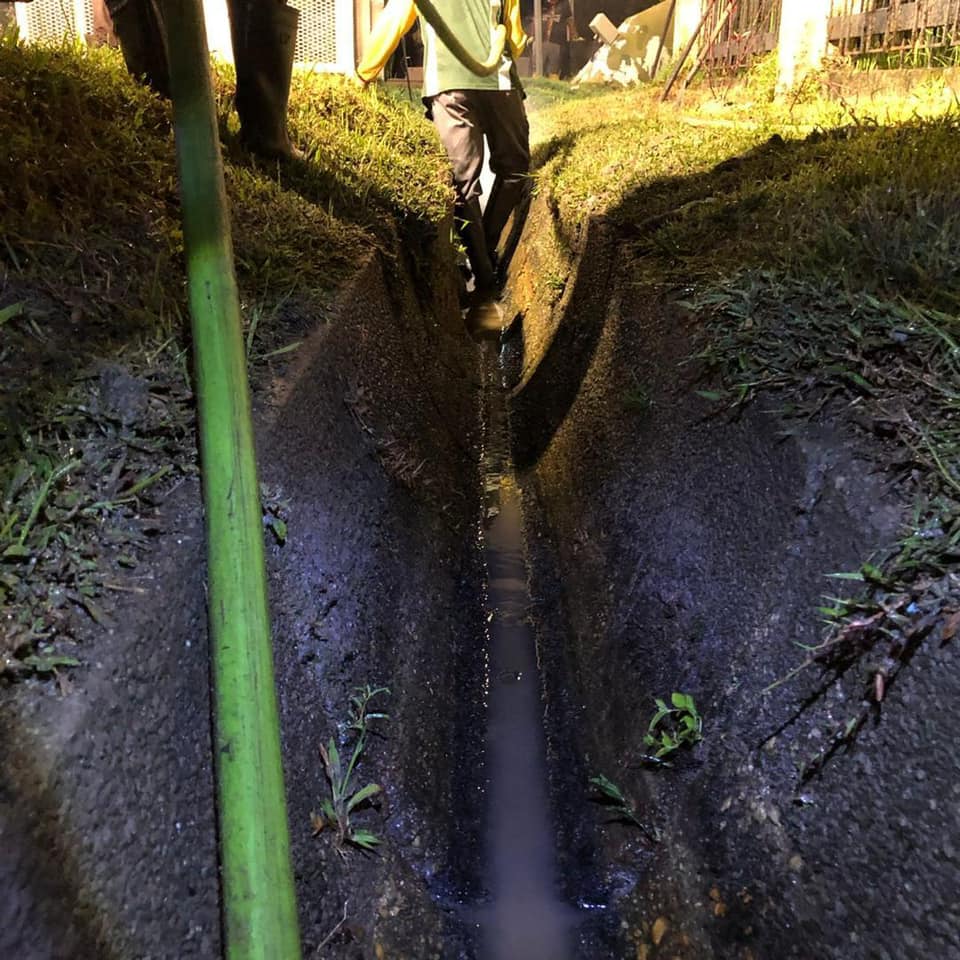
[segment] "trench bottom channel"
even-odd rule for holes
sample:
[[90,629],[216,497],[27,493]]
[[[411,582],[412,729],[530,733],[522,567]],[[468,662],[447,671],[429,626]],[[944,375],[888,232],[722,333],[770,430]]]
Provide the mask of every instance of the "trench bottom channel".
[[484,441],[482,459],[483,499],[482,544],[487,576],[486,606],[488,631],[486,762],[486,885],[492,899],[478,918],[481,933],[480,956],[483,960],[572,960],[578,913],[559,896],[555,832],[547,785],[547,769],[539,668],[535,638],[528,619],[530,600],[527,578],[521,499],[510,456],[510,427],[497,342],[482,342]]

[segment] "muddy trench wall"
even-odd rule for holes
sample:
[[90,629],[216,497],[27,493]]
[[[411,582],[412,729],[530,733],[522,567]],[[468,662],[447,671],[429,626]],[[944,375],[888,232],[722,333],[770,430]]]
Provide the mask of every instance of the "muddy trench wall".
[[[480,770],[472,708],[483,670],[479,590],[476,353],[460,323],[450,253],[434,249],[426,268],[435,280],[430,291],[415,291],[411,263],[372,251],[327,317],[303,319],[311,332],[287,371],[255,392],[257,440],[264,497],[287,517],[287,540],[267,550],[290,823],[305,951],[310,952],[340,923],[329,956],[452,956],[467,935],[451,909],[475,881],[476,831],[460,825],[479,822],[477,794],[459,766]],[[191,481],[163,504],[150,571],[140,565],[137,596],[118,610],[115,630],[92,638],[67,697],[46,684],[22,683],[0,705],[5,754],[0,781],[0,883],[5,891],[0,919],[0,955],[32,960],[51,957],[210,958],[220,951],[201,518],[198,486]],[[365,683],[391,688],[381,705],[388,715],[362,758],[358,775],[385,788],[379,807],[356,813],[357,822],[385,839],[381,857],[337,856],[329,835],[313,836],[310,815],[329,793],[317,748],[331,736],[347,739],[348,695]]]
[[[690,359],[703,332],[697,320],[674,306],[667,292],[636,286],[611,224],[587,223],[566,251],[546,197],[539,197],[515,264],[514,349],[523,351],[511,400],[511,415],[524,493],[557,812],[568,893],[574,898],[593,884],[607,915],[592,943],[585,933],[582,956],[707,957],[854,957],[939,955],[960,957],[949,894],[956,872],[949,818],[942,805],[956,768],[946,745],[923,740],[918,703],[956,704],[952,650],[927,650],[851,755],[842,756],[812,783],[800,783],[801,765],[860,700],[856,687],[810,675],[772,697],[763,690],[798,664],[799,643],[817,643],[825,572],[855,568],[896,534],[909,506],[884,474],[883,456],[840,420],[827,417],[801,427],[783,422],[776,397],[767,397],[736,415],[720,416],[694,391],[708,384]],[[693,694],[704,718],[704,743],[668,771],[645,764],[643,737],[657,698],[678,690]],[[602,773],[622,787],[657,841],[638,828],[609,821],[590,800],[587,778]],[[558,261],[566,263],[562,293],[552,281]],[[919,755],[908,746],[915,735],[930,748]]]

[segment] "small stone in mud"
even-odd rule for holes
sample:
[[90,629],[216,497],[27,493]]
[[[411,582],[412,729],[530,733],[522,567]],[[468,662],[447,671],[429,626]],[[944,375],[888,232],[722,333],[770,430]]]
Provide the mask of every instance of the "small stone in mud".
[[133,376],[122,366],[108,364],[102,367],[99,374],[99,409],[101,414],[126,426],[136,424],[145,414],[149,398],[148,383],[144,380]]
[[651,939],[655,947],[659,945],[669,928],[669,922],[665,917],[661,916],[654,921],[651,933]]
[[795,855],[789,859],[788,866],[792,872],[800,872],[804,866],[804,862],[801,856]]
[[713,886],[709,892],[709,897],[712,902],[711,910],[715,917],[720,918],[726,915],[727,911],[727,905],[723,899],[721,892],[717,886]]

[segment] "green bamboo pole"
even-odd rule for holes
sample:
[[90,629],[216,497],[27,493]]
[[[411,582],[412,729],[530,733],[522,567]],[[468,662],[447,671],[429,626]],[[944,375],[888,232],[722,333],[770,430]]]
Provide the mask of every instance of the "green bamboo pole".
[[299,960],[301,955],[289,845],[266,588],[261,518],[248,385],[230,231],[201,0],[161,0],[166,26],[192,322],[208,551],[208,599],[213,668],[215,741],[225,952],[227,960]]

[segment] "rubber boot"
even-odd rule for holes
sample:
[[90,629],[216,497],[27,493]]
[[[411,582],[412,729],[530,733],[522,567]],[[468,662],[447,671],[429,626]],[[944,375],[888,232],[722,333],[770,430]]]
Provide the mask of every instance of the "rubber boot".
[[483,216],[478,198],[458,205],[455,214],[458,234],[467,252],[474,278],[476,291],[482,295],[490,295],[495,293],[495,276],[486,241],[486,235],[483,224]]
[[167,56],[166,35],[161,14],[154,0],[117,0],[108,4],[108,10],[129,72],[136,77],[143,77],[151,88],[162,96],[169,98],[170,88]]
[[471,332],[475,334],[499,333],[502,323],[502,313],[498,301],[498,290],[495,273],[487,248],[482,216],[478,199],[459,205],[456,214],[459,236],[466,249],[474,279],[473,301],[467,312],[466,321]]
[[241,127],[241,142],[254,153],[267,158],[290,158],[300,154],[292,148],[287,131],[287,110],[294,58],[299,12],[281,0],[230,0],[229,9],[237,79],[236,105]]
[[[526,178],[507,181],[498,176],[495,180],[489,199],[483,214],[483,221],[485,240],[490,259],[494,266],[498,286],[502,288],[509,259],[506,249],[503,256],[498,254],[502,232],[514,211],[525,214],[524,202],[528,192],[528,182]],[[516,221],[511,234],[518,232]]]
[[502,233],[511,215],[523,199],[527,188],[526,178],[507,181],[497,176],[483,215],[484,231],[488,250],[494,251],[498,249]]

